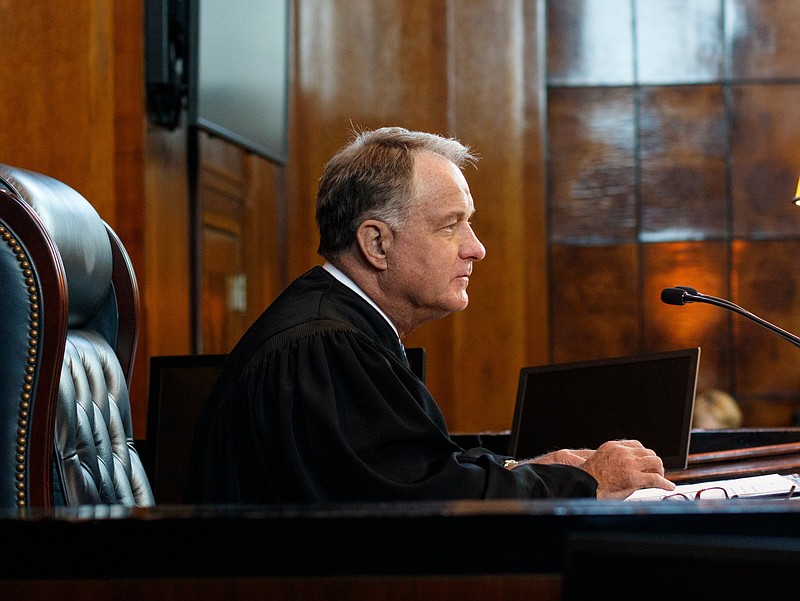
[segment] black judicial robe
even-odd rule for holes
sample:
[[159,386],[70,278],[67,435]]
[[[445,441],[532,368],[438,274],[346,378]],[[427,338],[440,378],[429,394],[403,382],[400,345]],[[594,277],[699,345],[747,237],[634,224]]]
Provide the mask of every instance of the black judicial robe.
[[510,471],[501,466],[506,457],[481,448],[465,450],[450,439],[443,415],[423,382],[410,371],[394,330],[374,308],[321,267],[315,267],[293,282],[254,323],[231,352],[198,425],[191,481],[193,501],[221,503],[332,503],[350,501],[386,501],[509,498],[594,497],[597,481],[581,469],[560,465],[524,465]]

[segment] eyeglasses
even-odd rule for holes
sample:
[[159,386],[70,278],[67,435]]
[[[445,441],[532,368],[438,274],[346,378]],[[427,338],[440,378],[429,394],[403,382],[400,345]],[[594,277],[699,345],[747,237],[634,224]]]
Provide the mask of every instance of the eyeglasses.
[[[738,495],[730,495],[725,488],[717,486],[700,489],[693,493],[673,493],[662,497],[662,501],[684,501],[714,499],[723,499],[738,498]],[[790,499],[795,494],[796,487],[792,486],[783,498]]]
[[694,493],[675,493],[664,496],[661,500],[670,501],[685,501],[707,499],[729,499],[730,497],[726,489],[722,487],[709,487],[698,490]]

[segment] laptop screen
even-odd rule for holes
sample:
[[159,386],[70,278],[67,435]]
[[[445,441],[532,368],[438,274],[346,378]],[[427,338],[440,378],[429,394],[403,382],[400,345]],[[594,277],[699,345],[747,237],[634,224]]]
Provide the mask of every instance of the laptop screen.
[[656,452],[662,459],[665,469],[684,469],[687,463],[700,348],[685,349],[607,359],[521,368],[514,418],[510,439],[509,454],[518,458],[532,457],[562,448],[596,448],[605,441],[617,439],[635,439]]

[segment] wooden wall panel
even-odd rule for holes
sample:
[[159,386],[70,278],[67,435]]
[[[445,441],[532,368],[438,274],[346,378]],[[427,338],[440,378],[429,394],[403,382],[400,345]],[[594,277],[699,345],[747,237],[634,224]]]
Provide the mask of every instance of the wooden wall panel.
[[717,85],[691,86],[649,87],[641,91],[639,136],[641,213],[640,239],[645,242],[668,238],[674,240],[687,239],[724,238],[729,228],[726,178],[727,128],[722,87]]
[[564,362],[635,354],[640,348],[640,297],[637,278],[630,276],[639,273],[637,247],[633,244],[609,246],[578,246],[552,245],[552,292],[551,303],[553,343],[552,341],[553,362]]
[[197,201],[199,214],[197,237],[199,253],[199,295],[198,302],[200,336],[197,341],[197,353],[228,353],[250,325],[283,288],[283,266],[285,255],[279,248],[284,241],[280,231],[283,226],[282,209],[283,180],[282,167],[200,130],[197,134],[199,160]]
[[[147,285],[144,242],[145,216],[143,165],[144,158],[142,3],[134,1],[65,3],[52,1],[29,3],[0,0],[0,77],[4,83],[0,91],[3,125],[0,129],[0,161],[47,174],[69,184],[86,197],[117,232],[131,255],[143,295]],[[145,417],[147,334],[144,330],[139,342],[131,389],[131,401],[135,434],[143,433]]]
[[258,318],[271,301],[282,291],[287,280],[286,273],[285,201],[286,195],[285,168],[256,155],[247,152],[244,159],[245,187],[245,216],[244,220],[245,258],[245,273],[247,277],[247,311],[245,319],[247,326]]
[[[106,218],[124,243],[132,261],[142,296],[147,285],[145,251],[145,232],[146,226],[144,170],[144,129],[145,108],[141,100],[144,94],[143,37],[135,34],[137,26],[143,28],[143,7],[141,3],[116,1],[113,5],[113,32],[104,32],[113,45],[114,52],[113,119],[114,206],[113,211]],[[134,431],[143,434],[146,422],[146,395],[148,379],[149,338],[145,310],[141,309],[140,334],[130,388],[132,399]]]
[[[800,331],[800,313],[797,309],[797,300],[800,293],[800,265],[797,260],[800,252],[800,240],[752,241],[739,240],[733,244],[733,301],[787,331]],[[743,395],[777,396],[796,395],[800,387],[800,350],[768,330],[742,317],[734,320],[734,346],[737,358],[736,367],[737,390]]]
[[533,201],[525,196],[524,161],[527,134],[525,104],[522,92],[526,75],[525,30],[517,25],[525,19],[523,2],[490,2],[453,3],[450,19],[449,54],[453,66],[450,104],[453,133],[475,147],[482,157],[476,170],[466,170],[476,207],[473,226],[487,249],[486,259],[475,265],[469,288],[470,304],[467,310],[451,317],[455,334],[454,361],[449,387],[436,392],[450,419],[450,427],[463,431],[509,429],[512,420],[519,370],[526,358],[526,329],[538,326],[525,320],[526,288],[522,285],[530,268],[525,249],[545,246],[544,232],[532,229],[526,220],[527,205]]
[[[737,316],[733,322],[735,362],[735,377],[737,397],[742,405],[745,423],[767,426],[784,426],[791,423],[799,405],[800,375],[797,368],[800,350],[775,334],[745,318]],[[779,327],[792,332],[800,332],[800,316],[797,310],[800,281],[800,271],[796,259],[800,246],[800,240],[751,241],[741,240],[733,244],[734,278],[733,300],[750,311]]]
[[523,309],[525,328],[525,356],[521,366],[541,365],[550,361],[550,334],[549,303],[550,291],[548,261],[549,251],[547,240],[547,187],[546,146],[547,110],[544,92],[546,88],[547,67],[546,56],[547,41],[546,28],[546,4],[542,1],[525,2],[523,20],[525,32],[524,61],[525,78],[524,82],[526,134],[522,167],[526,198],[524,218],[528,230],[521,244],[525,272],[523,281],[518,284],[523,291],[525,302]]
[[633,9],[631,0],[561,0],[547,2],[547,51],[548,69],[547,80],[550,85],[630,85],[634,79],[633,63],[630,59],[633,51],[633,32],[630,26],[633,20]]
[[795,0],[724,0],[727,20],[726,27],[727,43],[730,47],[731,56],[729,64],[732,77],[739,79],[763,79],[800,78],[800,62],[795,41],[797,25],[800,20],[800,4]]
[[641,84],[687,83],[714,81],[722,77],[724,51],[721,33],[722,29],[723,8],[720,0],[635,0],[636,81]]
[[595,244],[635,240],[637,224],[635,166],[635,127],[634,96],[632,90],[624,88],[554,88],[548,96],[548,143],[550,151],[549,175],[550,239],[554,243]]
[[4,82],[0,105],[3,109],[3,126],[0,135],[0,161],[48,174],[69,184],[88,198],[102,216],[112,221],[115,214],[114,179],[115,175],[114,152],[114,15],[110,4],[101,2],[85,2],[74,4],[54,2],[25,3],[3,0],[0,4],[2,31],[0,38],[0,76]]
[[800,231],[800,211],[791,203],[800,170],[800,150],[797,141],[800,130],[800,111],[787,108],[800,106],[800,82],[791,84],[733,85],[731,92],[732,119],[731,126],[733,233],[738,237],[752,237],[797,236]]
[[[459,136],[483,155],[477,170],[466,173],[479,209],[474,224],[489,253],[476,267],[469,310],[421,329],[409,343],[428,347],[430,384],[453,430],[497,429],[509,424],[509,375],[520,366],[563,357],[614,355],[636,341],[641,349],[699,340],[707,349],[710,382],[745,386],[746,425],[780,422],[800,400],[787,350],[774,340],[754,364],[775,363],[760,380],[740,364],[742,348],[723,342],[734,334],[723,317],[704,312],[697,334],[685,311],[702,312],[702,307],[660,307],[652,298],[668,277],[713,292],[729,292],[750,308],[792,328],[794,319],[788,309],[773,309],[773,294],[747,295],[744,282],[756,281],[762,267],[771,287],[800,281],[777,248],[797,244],[800,212],[783,201],[793,194],[800,168],[795,142],[800,64],[792,36],[799,9],[796,0],[477,0],[468,3],[433,0],[294,0],[289,160],[285,168],[242,156],[243,199],[246,224],[270,224],[243,234],[249,297],[246,320],[251,321],[287,281],[319,261],[313,199],[322,165],[349,137],[349,129],[394,124]],[[173,133],[145,124],[143,117],[141,3],[125,0],[64,5],[53,0],[29,4],[0,0],[4,125],[0,135],[0,160],[59,176],[85,194],[122,234],[140,274],[146,322],[137,371],[151,354],[190,352],[185,124]],[[580,305],[589,279],[630,290],[636,310],[626,314],[599,301],[597,317]],[[134,391],[135,428],[141,433],[143,401]],[[798,303],[792,291],[783,293],[786,308]]]
[[246,314],[245,248],[248,243],[244,237],[245,203],[244,153],[241,149],[215,137],[199,132],[199,159],[198,188],[199,230],[196,234],[199,242],[200,276],[199,297],[200,337],[197,351],[203,353],[225,353],[230,350],[249,324],[244,322]]
[[[186,143],[187,130],[184,123],[173,132],[148,123],[146,136],[144,177],[146,222],[144,241],[146,254],[145,281],[142,291],[145,325],[150,355],[168,355],[187,354],[191,351],[190,294],[189,188]],[[147,364],[149,356],[145,355],[139,359]]]
[[543,240],[543,231],[529,231],[523,219],[528,210],[524,173],[526,137],[526,50],[531,48],[519,23],[526,23],[532,2],[498,2],[445,3],[434,0],[410,2],[396,0],[332,2],[321,0],[305,0],[299,3],[296,94],[293,140],[304,152],[290,155],[298,170],[290,178],[296,201],[289,204],[290,278],[321,260],[315,254],[317,239],[313,218],[313,204],[318,176],[326,159],[347,140],[350,125],[365,127],[396,125],[455,136],[476,149],[482,157],[477,169],[466,172],[477,207],[475,230],[489,250],[485,261],[476,265],[469,291],[471,305],[465,312],[425,326],[406,340],[407,346],[424,346],[428,352],[428,381],[453,430],[505,429],[510,426],[518,370],[526,356],[525,288],[520,283],[530,267],[518,249],[530,240]]
[[[787,24],[797,20],[798,3],[748,0],[630,0],[630,23],[606,17],[603,21],[627,47],[632,38],[629,55],[616,51],[607,72],[590,75],[604,35],[588,18],[606,4],[602,0],[548,1],[549,37],[549,208],[551,215],[553,358],[573,355],[559,332],[576,333],[564,327],[571,310],[579,305],[580,278],[615,281],[622,268],[633,283],[622,286],[640,308],[639,317],[620,316],[619,329],[628,333],[635,352],[675,346],[702,346],[699,386],[728,389],[743,404],[746,426],[788,425],[792,407],[800,407],[800,387],[791,362],[796,349],[762,329],[715,313],[713,307],[687,307],[698,319],[678,318],[669,323],[665,308],[654,304],[659,288],[679,284],[694,286],[707,293],[741,299],[751,311],[775,316],[791,328],[796,320],[789,309],[800,301],[791,256],[800,236],[800,213],[790,204],[800,167],[797,145],[798,112],[787,107],[800,106],[800,55],[786,44]],[[579,322],[587,345],[584,354],[602,356],[625,346],[612,338],[600,307],[596,322],[586,318]],[[593,252],[603,258],[610,250],[598,245],[624,239],[634,244],[641,262],[587,257]],[[618,179],[621,141],[633,130],[637,142],[630,147],[631,177]],[[608,111],[608,98],[632,94],[633,102]],[[595,268],[596,272],[569,265],[565,258],[574,255]],[[633,82],[612,83],[627,67],[636,74]],[[600,209],[592,213],[587,197]],[[614,185],[596,185],[604,177]]]
[[[297,4],[297,35],[294,110],[290,162],[295,166],[289,172],[290,199],[287,207],[288,255],[288,277],[293,278],[322,260],[316,253],[318,236],[314,219],[314,203],[318,180],[324,164],[350,137],[352,130],[392,125],[448,134],[448,62],[446,50],[446,4],[435,0],[404,2],[397,0],[300,0]],[[428,351],[430,388],[436,392],[449,390],[452,382],[454,335],[452,322],[439,322],[426,326],[420,336],[408,340],[408,346],[425,346]]]
[[350,138],[352,130],[392,124],[447,134],[447,95],[448,67],[445,42],[445,4],[436,0],[405,2],[397,0],[297,0],[296,33],[297,38],[293,93],[292,140],[290,144],[290,181],[292,201],[288,207],[289,249],[289,275],[291,279],[321,261],[316,252],[318,240],[314,218],[314,202],[318,180],[325,162]]

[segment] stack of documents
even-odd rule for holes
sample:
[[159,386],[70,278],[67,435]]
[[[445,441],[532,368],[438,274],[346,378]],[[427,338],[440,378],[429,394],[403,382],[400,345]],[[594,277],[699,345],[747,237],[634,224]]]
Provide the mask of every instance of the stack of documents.
[[680,485],[673,491],[656,488],[650,488],[637,490],[624,500],[628,501],[693,500],[747,498],[790,498],[796,495],[800,495],[800,477],[796,474],[788,475],[769,474],[764,475]]

